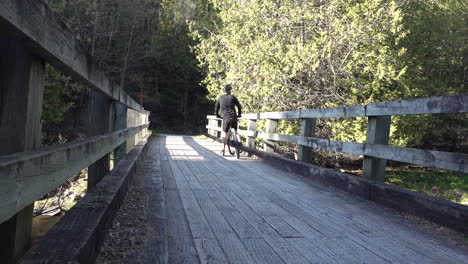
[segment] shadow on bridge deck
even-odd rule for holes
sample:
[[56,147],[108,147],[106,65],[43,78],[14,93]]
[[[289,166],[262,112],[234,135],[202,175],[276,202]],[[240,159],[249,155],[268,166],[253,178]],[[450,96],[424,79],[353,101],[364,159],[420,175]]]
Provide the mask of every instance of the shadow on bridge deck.
[[150,140],[142,171],[137,176],[136,184],[146,192],[145,218],[150,226],[144,245],[127,257],[126,263],[333,263],[468,263],[468,256],[465,252],[429,235],[413,229],[400,217],[372,203],[330,188],[322,187],[303,177],[275,169],[259,161],[243,156],[238,160],[232,157],[220,157],[221,144],[210,140],[179,136],[158,136]]

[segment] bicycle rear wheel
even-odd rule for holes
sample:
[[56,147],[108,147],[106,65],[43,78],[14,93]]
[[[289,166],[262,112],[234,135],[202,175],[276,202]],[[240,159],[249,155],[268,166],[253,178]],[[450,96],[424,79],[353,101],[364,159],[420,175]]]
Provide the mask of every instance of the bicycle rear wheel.
[[227,140],[227,144],[228,150],[230,154],[230,155],[234,155],[235,153],[235,146],[233,141],[232,140],[233,135],[231,130],[228,131]]

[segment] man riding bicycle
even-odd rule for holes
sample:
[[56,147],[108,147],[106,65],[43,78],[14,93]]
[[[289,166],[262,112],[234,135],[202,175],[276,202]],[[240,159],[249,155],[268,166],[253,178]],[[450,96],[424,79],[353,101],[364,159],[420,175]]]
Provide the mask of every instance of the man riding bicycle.
[[[223,87],[225,94],[219,97],[215,105],[215,115],[219,118],[223,118],[222,132],[223,150],[221,151],[221,155],[224,155],[225,149],[227,142],[227,132],[229,131],[230,127],[234,128],[236,136],[239,142],[241,142],[240,136],[237,132],[238,122],[237,118],[241,116],[241,106],[238,100],[235,96],[231,95],[232,86],[228,84]],[[235,107],[237,105],[238,113],[236,115]],[[219,113],[220,109],[223,115],[223,117]],[[239,148],[242,149],[242,144],[240,144]]]

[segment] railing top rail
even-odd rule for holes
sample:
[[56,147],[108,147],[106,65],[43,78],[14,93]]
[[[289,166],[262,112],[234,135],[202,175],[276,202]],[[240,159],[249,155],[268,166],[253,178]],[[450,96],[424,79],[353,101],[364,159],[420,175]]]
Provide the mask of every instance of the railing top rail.
[[137,103],[118,85],[112,82],[105,73],[99,70],[84,46],[65,25],[43,1],[13,0],[2,0],[0,3],[0,27],[1,31],[7,33],[12,37],[29,49],[31,53],[35,54],[62,70],[75,79],[99,91],[130,108],[142,112],[144,111],[143,107]]
[[30,204],[51,191],[84,168],[90,165],[107,153],[112,151],[129,138],[148,126],[148,124],[128,128],[102,135],[92,137],[79,141],[46,147],[33,151],[17,153],[0,157],[0,200],[0,224],[8,219],[21,209]]
[[[297,110],[280,112],[275,112],[255,113],[243,114],[242,119],[290,119],[313,118],[338,118],[361,117],[373,116],[396,115],[438,114],[443,113],[468,113],[468,94],[462,94],[460,95],[435,97],[421,98],[410,100],[404,100],[375,103],[364,105],[360,105],[339,107],[316,109]],[[208,119],[215,119],[215,116],[207,116]]]

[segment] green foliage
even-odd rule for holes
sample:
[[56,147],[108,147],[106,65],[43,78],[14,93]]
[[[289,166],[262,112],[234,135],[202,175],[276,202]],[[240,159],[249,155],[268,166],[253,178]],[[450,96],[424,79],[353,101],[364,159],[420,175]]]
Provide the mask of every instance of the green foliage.
[[55,68],[50,65],[47,65],[46,70],[47,74],[46,75],[44,89],[44,100],[42,118],[46,126],[49,124],[62,122],[64,118],[64,114],[73,106],[73,102],[67,102],[66,97],[72,97],[72,89],[77,87],[71,82],[71,78],[62,74]]
[[[468,48],[466,31],[468,6],[459,0],[420,1],[416,0],[400,1],[374,0],[286,1],[262,0],[244,1],[224,0],[211,0],[213,8],[208,16],[212,22],[209,26],[195,21],[190,23],[191,35],[200,43],[193,47],[206,76],[203,82],[208,88],[211,99],[221,95],[221,86],[226,83],[234,84],[234,93],[244,105],[246,112],[257,112],[329,107],[443,95],[461,94],[465,92]],[[463,141],[465,132],[447,133],[441,130],[457,131],[466,124],[462,115],[454,116],[430,116],[394,117],[392,121],[391,140],[394,145],[419,145],[436,135],[446,137],[442,139],[459,144]],[[366,118],[332,120],[318,133],[330,137],[325,131],[332,131],[334,140],[365,142]],[[418,131],[410,130],[416,126],[420,127]],[[446,124],[448,128],[440,127],[441,123]]]
[[386,175],[386,182],[407,189],[445,199],[462,204],[468,205],[468,178],[466,174],[447,171],[436,169],[412,168],[398,167],[393,169],[388,173]]

